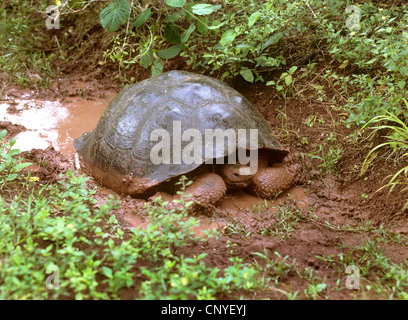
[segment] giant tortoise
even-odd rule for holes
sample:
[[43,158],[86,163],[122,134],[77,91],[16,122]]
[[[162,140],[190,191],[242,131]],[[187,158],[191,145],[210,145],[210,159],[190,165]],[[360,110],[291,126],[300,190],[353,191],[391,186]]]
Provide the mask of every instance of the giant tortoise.
[[[187,175],[194,181],[185,192],[191,194],[195,202],[204,206],[216,204],[224,195],[227,188],[249,188],[261,198],[272,198],[293,185],[299,172],[299,167],[275,139],[267,122],[259,112],[246,98],[223,82],[210,77],[183,71],[171,71],[126,87],[110,102],[95,129],[90,133],[84,133],[74,144],[86,172],[92,175],[103,185],[118,193],[140,198],[155,195],[167,195],[167,201],[179,197],[167,194],[175,192],[168,189],[183,175]],[[251,151],[258,155],[256,172],[249,170],[251,163],[245,163],[238,157],[238,161],[229,161],[240,154],[251,159]],[[213,143],[202,139],[209,132],[231,133]],[[251,130],[257,133],[254,139],[251,135]],[[195,153],[193,157],[182,157]],[[231,143],[229,137],[237,140]],[[201,134],[201,139],[193,140]],[[169,151],[171,156],[163,155]]]

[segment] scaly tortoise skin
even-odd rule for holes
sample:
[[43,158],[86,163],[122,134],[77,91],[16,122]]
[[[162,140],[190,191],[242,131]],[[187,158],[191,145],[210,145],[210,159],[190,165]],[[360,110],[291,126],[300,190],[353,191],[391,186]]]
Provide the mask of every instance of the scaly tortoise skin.
[[[190,175],[194,183],[186,189],[186,193],[192,194],[194,201],[204,206],[216,204],[224,195],[227,188],[244,188],[249,187],[262,198],[273,198],[276,194],[289,188],[295,183],[298,173],[299,165],[287,160],[288,151],[283,149],[275,139],[267,122],[253,105],[239,93],[221,81],[205,76],[183,71],[171,71],[126,87],[110,102],[95,129],[90,133],[85,133],[73,142],[80,157],[82,167],[104,186],[118,193],[138,197],[160,196],[170,201],[179,197],[160,192],[160,187],[174,183],[181,175]],[[180,121],[182,131],[191,128],[197,128],[204,138],[206,129],[232,129],[237,133],[239,129],[258,129],[258,140],[256,148],[259,152],[258,171],[252,176],[244,176],[237,174],[240,164],[205,164],[206,159],[196,163],[153,164],[150,158],[151,149],[157,142],[150,139],[152,131],[156,129],[166,129],[170,134],[170,141],[173,141],[173,121]],[[223,154],[214,147],[211,159],[228,157],[228,148],[226,142]],[[182,150],[190,141],[181,143]],[[250,149],[249,138],[245,149]]]

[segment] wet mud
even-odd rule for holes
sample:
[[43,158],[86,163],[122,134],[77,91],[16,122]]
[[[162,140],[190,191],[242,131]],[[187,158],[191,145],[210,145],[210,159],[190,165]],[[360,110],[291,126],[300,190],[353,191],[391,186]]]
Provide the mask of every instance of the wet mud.
[[28,151],[32,149],[45,149],[51,146],[57,151],[72,157],[75,153],[75,149],[72,142],[79,137],[87,130],[91,130],[95,127],[107,104],[114,96],[113,92],[105,99],[98,99],[90,100],[77,97],[68,99],[51,101],[45,100],[15,99],[0,104],[0,128],[6,127],[10,134],[16,138],[16,143],[14,147],[24,151]]

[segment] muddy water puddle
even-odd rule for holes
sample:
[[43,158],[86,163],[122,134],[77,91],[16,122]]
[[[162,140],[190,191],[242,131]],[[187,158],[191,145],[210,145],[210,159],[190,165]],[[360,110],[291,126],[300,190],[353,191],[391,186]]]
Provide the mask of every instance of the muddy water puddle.
[[72,142],[81,136],[84,132],[93,130],[106,107],[115,94],[111,94],[107,99],[86,100],[80,98],[76,98],[64,101],[30,100],[20,99],[7,103],[0,104],[0,121],[7,121],[24,126],[27,130],[20,133],[16,136],[16,143],[14,147],[24,151],[28,151],[35,148],[42,149],[52,146],[57,150],[65,154],[72,156],[76,153]]
[[[89,100],[77,97],[60,101],[55,101],[20,99],[16,99],[0,103],[0,121],[7,121],[24,126],[26,130],[17,134],[15,147],[23,151],[28,151],[32,149],[45,149],[51,145],[74,162],[75,156],[74,140],[78,138],[85,132],[92,131],[96,126],[100,117],[109,103],[114,97],[116,93],[109,93],[106,99]],[[207,229],[221,228],[227,225],[231,219],[237,218],[243,221],[250,222],[252,213],[258,210],[268,210],[276,213],[276,207],[290,196],[301,207],[306,207],[308,203],[304,188],[297,186],[292,188],[272,201],[266,201],[243,191],[239,192],[228,193],[219,205],[219,209],[227,213],[228,219],[220,217],[215,218],[199,216],[200,226],[195,229],[198,234]],[[149,221],[140,217],[130,207],[125,209],[124,219],[133,227],[146,227]],[[114,193],[104,188],[99,186],[104,197]]]
[[227,210],[237,211],[242,210],[249,210],[255,206],[260,207],[271,206],[269,205],[275,206],[279,204],[284,202],[289,195],[295,200],[300,207],[306,207],[308,203],[304,188],[299,186],[295,186],[290,189],[284,194],[279,195],[277,198],[272,201],[268,201],[242,191],[232,194],[226,196],[223,200],[220,205],[220,209]]

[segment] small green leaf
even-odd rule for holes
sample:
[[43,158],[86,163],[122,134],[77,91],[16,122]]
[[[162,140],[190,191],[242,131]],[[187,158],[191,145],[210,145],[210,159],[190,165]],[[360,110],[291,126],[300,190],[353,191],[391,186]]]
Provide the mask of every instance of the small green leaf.
[[290,74],[285,77],[285,81],[286,85],[290,85],[292,82],[292,77]]
[[186,2],[186,0],[166,0],[167,5],[171,6],[172,7],[176,7],[180,8],[184,6]]
[[120,25],[124,23],[129,19],[131,11],[131,6],[127,0],[113,0],[108,6],[101,11],[100,16],[100,20],[103,27],[110,32],[116,31]]
[[182,42],[187,42],[189,38],[192,33],[196,28],[197,27],[193,24],[192,23],[186,31],[182,34],[181,39]]
[[241,70],[240,73],[243,78],[247,81],[252,83],[254,79],[254,77],[252,71],[248,69],[244,69],[246,70]]
[[230,76],[230,72],[229,71],[225,71],[221,76],[221,80],[229,76]]
[[18,176],[18,175],[14,173],[15,174],[9,174],[6,178],[7,181],[11,181],[15,180]]
[[163,63],[161,59],[159,58],[155,60],[151,68],[151,76],[154,77],[162,73],[163,71]]
[[397,83],[397,84],[400,89],[403,89],[405,87],[406,81],[404,80],[402,80]]
[[220,6],[222,5],[216,5],[214,6],[210,4],[195,4],[195,5],[191,7],[191,9],[194,14],[201,15],[208,15],[212,13],[214,11],[222,7]]
[[182,44],[178,44],[180,45],[176,45],[163,50],[159,50],[157,53],[160,58],[165,59],[170,59],[178,55],[181,50],[182,46]]
[[171,23],[176,21],[180,19],[182,15],[181,12],[176,12],[178,13],[174,13],[168,16],[167,17],[167,21]]
[[280,79],[282,79],[288,75],[289,74],[285,72],[281,74]]
[[339,68],[342,69],[346,68],[349,64],[349,60],[344,60],[346,61],[343,61],[341,65],[340,64]]
[[279,32],[269,37],[265,42],[265,43],[260,46],[260,51],[262,51],[267,48],[267,47],[276,43],[283,37],[283,32]]
[[251,27],[254,25],[257,20],[261,17],[262,13],[260,12],[255,12],[253,13],[252,13],[250,17],[248,19],[248,26]]
[[26,162],[28,163],[23,163],[19,164],[16,168],[18,171],[24,168],[31,166],[33,163],[30,163]]
[[14,137],[11,139],[10,139],[9,143],[10,147],[14,146],[16,143],[16,138]]
[[148,8],[138,15],[134,20],[134,26],[137,28],[141,26],[147,21],[151,14],[151,10],[152,9]]
[[207,25],[207,17],[205,17],[204,21],[200,20],[198,20],[197,25],[197,29],[202,35],[206,35],[208,33],[208,29],[209,29]]
[[208,29],[213,30],[219,29],[222,26],[228,22],[226,21],[225,21],[221,23],[220,22],[219,20],[214,20],[216,21],[213,21],[211,26],[208,26]]
[[113,276],[112,269],[104,266],[102,268],[103,273],[107,278],[111,279]]
[[164,29],[164,35],[167,41],[172,44],[179,44],[181,41],[180,35],[179,35],[178,31],[174,25],[170,24],[166,24],[165,28]]
[[233,41],[235,39],[236,35],[235,31],[233,29],[229,29],[224,32],[221,37],[220,42],[221,45],[226,46],[230,45]]
[[248,44],[239,44],[241,45],[237,45],[236,48],[241,53],[242,57],[246,57],[250,50],[251,48],[252,50],[252,46]]
[[378,57],[374,57],[374,58],[368,61],[367,64],[372,64],[378,60]]
[[140,65],[145,68],[147,68],[152,64],[153,60],[153,52],[151,48],[149,48],[146,53],[142,56],[141,55],[140,61]]
[[11,157],[19,154],[20,153],[20,149],[10,149],[12,150],[8,150],[7,155],[9,155]]
[[290,74],[292,74],[297,70],[297,66],[292,66],[289,71]]
[[187,4],[185,10],[183,8],[183,13],[186,17],[187,21],[190,21],[196,17],[192,14],[191,10],[192,6],[196,5],[193,3],[195,2],[190,2],[188,3]]
[[1,132],[0,130],[0,139],[4,138],[6,136],[7,132],[6,130],[2,130]]

